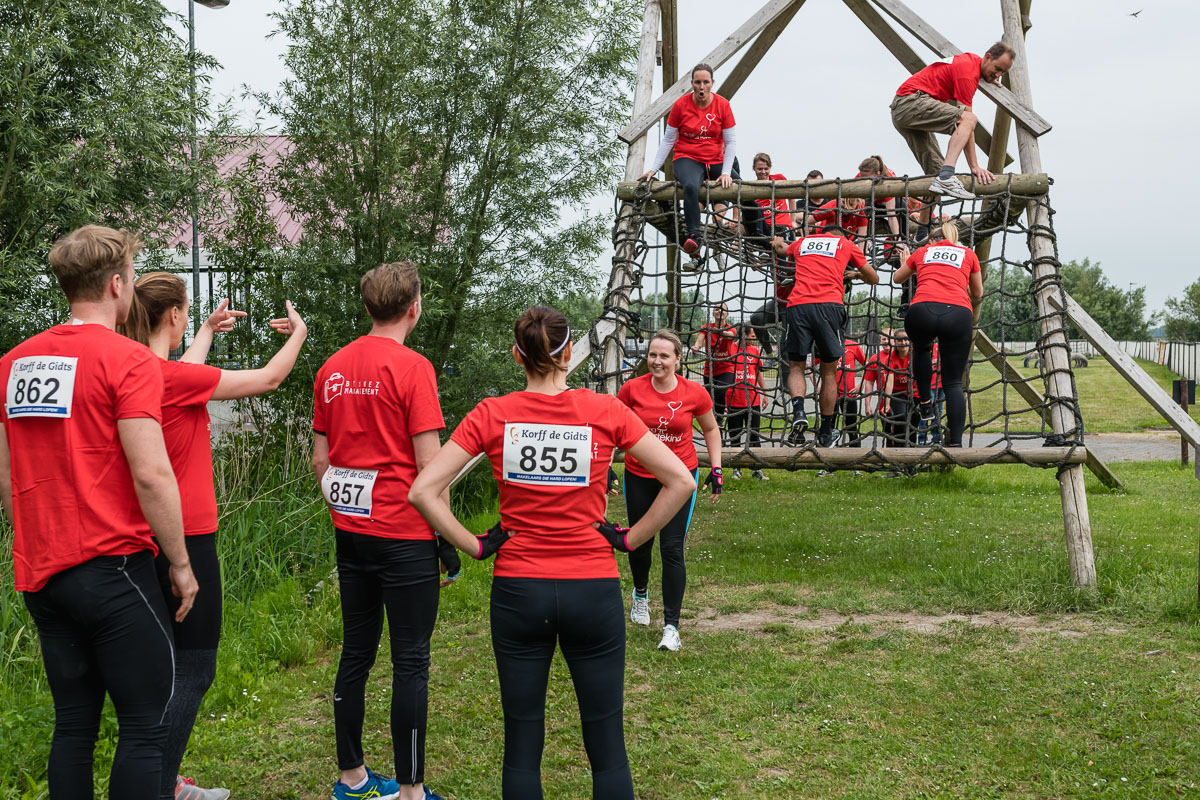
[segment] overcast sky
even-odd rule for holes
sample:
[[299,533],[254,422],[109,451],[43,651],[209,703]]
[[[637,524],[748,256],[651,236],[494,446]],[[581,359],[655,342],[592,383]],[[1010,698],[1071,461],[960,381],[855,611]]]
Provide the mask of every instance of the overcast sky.
[[[1035,109],[1055,127],[1040,140],[1044,169],[1056,180],[1052,195],[1061,258],[1100,261],[1110,280],[1120,287],[1145,286],[1149,310],[1156,310],[1200,275],[1200,267],[1184,248],[1197,224],[1184,206],[1184,179],[1194,173],[1198,149],[1193,143],[1200,114],[1200,94],[1195,88],[1192,52],[1200,11],[1199,0],[1040,0],[1033,6],[1027,44]],[[795,179],[817,167],[828,177],[853,176],[862,157],[878,153],[899,175],[920,170],[890,122],[888,104],[907,72],[839,0],[809,0],[733,100],[741,161],[747,173],[753,152],[770,152],[777,170]],[[253,118],[254,105],[240,100],[243,84],[257,90],[274,90],[285,77],[286,40],[267,37],[276,27],[269,13],[284,4],[279,0],[232,0],[229,7],[218,11],[196,6],[196,48],[215,56],[223,66],[212,85],[217,96],[237,99],[246,116]],[[1002,36],[997,0],[910,0],[909,5],[961,49],[979,53]],[[709,52],[760,5],[716,0],[679,0],[680,73]],[[974,108],[990,129],[995,107],[980,93]],[[821,98],[822,113],[806,115],[804,97]],[[187,16],[187,0],[166,0],[166,6]],[[936,60],[931,52],[910,38],[915,50],[928,61]],[[825,113],[830,98],[841,104],[834,120]],[[734,62],[736,57],[716,74],[716,90]],[[597,198],[597,207],[608,208],[612,198]],[[1009,152],[1017,156],[1014,135]]]

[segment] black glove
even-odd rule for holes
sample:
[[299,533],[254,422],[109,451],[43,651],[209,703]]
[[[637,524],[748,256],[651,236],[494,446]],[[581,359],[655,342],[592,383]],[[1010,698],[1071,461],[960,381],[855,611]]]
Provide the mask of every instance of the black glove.
[[488,529],[484,535],[475,536],[480,546],[480,551],[475,557],[476,560],[482,560],[490,557],[495,554],[506,541],[510,538],[510,534],[501,528],[501,523],[497,522],[492,528]]
[[711,486],[712,495],[720,495],[723,491],[723,472],[721,467],[711,468],[704,482],[705,487]]
[[619,476],[611,466],[608,468],[607,485],[607,491],[611,493],[619,490],[620,485]]
[[441,564],[444,569],[446,581],[454,581],[461,577],[461,561],[456,547],[443,537],[439,536],[437,544],[437,554]]
[[619,526],[607,520],[601,522],[596,524],[597,529],[608,541],[615,550],[622,552],[632,552],[632,548],[626,543],[626,537],[630,529],[628,528]]

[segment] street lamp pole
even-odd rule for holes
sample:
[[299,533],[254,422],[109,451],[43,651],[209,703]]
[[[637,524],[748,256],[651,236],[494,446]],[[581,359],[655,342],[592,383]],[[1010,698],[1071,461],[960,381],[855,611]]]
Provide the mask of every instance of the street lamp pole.
[[[196,127],[197,105],[197,95],[195,61],[195,37],[194,6],[196,2],[213,9],[223,8],[229,5],[229,0],[188,0],[189,20],[189,62],[191,73],[191,98],[190,163],[193,182],[197,181],[197,132]],[[192,260],[194,331],[199,331],[201,316],[199,299],[200,293],[200,265],[198,223],[198,185],[194,185],[192,196],[191,221],[192,243]]]

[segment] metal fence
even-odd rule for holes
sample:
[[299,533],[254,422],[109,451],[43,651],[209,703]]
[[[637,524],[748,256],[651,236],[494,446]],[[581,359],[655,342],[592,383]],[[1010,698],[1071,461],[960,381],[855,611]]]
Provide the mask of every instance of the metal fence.
[[[1116,342],[1126,353],[1133,357],[1165,366],[1180,377],[1193,380],[1200,380],[1200,342],[1190,342],[1159,340],[1125,340]],[[1103,355],[1088,341],[1083,339],[1075,339],[1070,341],[1071,352],[1090,358]],[[1032,342],[1004,342],[1006,352],[1017,354],[1030,353],[1036,344]]]

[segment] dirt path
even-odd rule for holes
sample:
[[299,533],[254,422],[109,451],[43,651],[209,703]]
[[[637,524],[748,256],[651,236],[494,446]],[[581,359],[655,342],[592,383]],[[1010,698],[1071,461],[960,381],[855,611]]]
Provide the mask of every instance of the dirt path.
[[1062,615],[1051,617],[1027,616],[1002,612],[934,615],[902,612],[867,613],[855,615],[845,615],[827,611],[809,611],[806,607],[777,606],[748,613],[720,614],[713,608],[700,609],[695,618],[684,623],[688,629],[702,632],[740,631],[759,634],[767,626],[784,625],[798,630],[817,631],[832,631],[847,623],[869,626],[881,634],[890,631],[906,631],[924,634],[945,633],[949,624],[962,623],[975,627],[999,627],[1023,634],[1055,634],[1068,638],[1081,638],[1091,635],[1117,635],[1127,633],[1126,628],[1110,625],[1109,621],[1085,615]]

